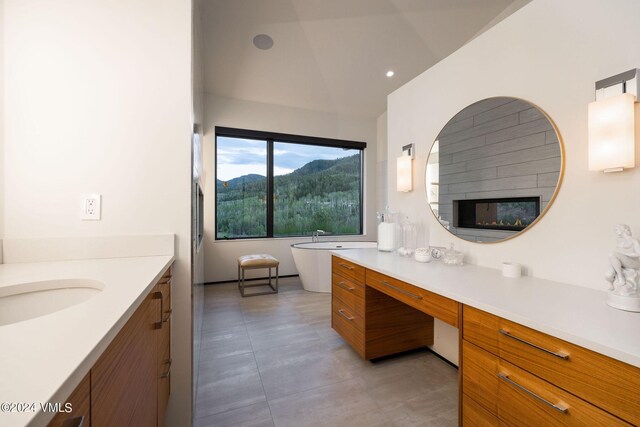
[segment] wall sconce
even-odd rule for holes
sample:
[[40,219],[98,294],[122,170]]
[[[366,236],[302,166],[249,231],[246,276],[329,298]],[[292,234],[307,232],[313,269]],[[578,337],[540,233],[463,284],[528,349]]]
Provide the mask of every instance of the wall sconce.
[[634,104],[637,99],[640,75],[639,70],[635,69],[596,82],[596,100],[588,105],[589,146],[589,171],[618,172],[635,167],[635,129]]
[[413,188],[413,179],[412,162],[415,155],[415,144],[409,144],[402,147],[402,156],[397,158],[397,191],[402,192],[410,192]]

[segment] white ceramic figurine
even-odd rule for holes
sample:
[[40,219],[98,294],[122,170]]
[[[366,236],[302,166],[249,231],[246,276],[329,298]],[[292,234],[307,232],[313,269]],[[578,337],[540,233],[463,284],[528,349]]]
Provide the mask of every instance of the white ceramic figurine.
[[640,294],[639,290],[640,274],[640,242],[633,237],[629,225],[619,224],[615,227],[617,238],[617,251],[609,254],[610,267],[606,271],[605,278],[610,284],[608,295],[607,304],[616,308],[629,311],[640,312]]

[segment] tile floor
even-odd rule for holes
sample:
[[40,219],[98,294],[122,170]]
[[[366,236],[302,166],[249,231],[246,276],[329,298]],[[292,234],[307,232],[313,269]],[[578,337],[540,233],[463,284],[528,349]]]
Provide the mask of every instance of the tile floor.
[[[303,291],[298,277],[281,279],[280,294],[241,298],[235,284],[205,285],[205,304],[195,417],[195,426],[324,426],[457,426],[457,370],[428,351],[409,354],[372,363],[361,359],[330,327],[331,295]],[[251,287],[248,292],[259,290]]]

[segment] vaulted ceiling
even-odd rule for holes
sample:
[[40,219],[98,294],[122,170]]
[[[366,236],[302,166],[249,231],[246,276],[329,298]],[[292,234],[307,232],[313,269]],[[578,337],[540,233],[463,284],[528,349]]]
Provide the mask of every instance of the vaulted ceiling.
[[[531,0],[202,0],[204,78],[205,92],[226,97],[335,113],[375,117],[386,111],[386,96]],[[270,50],[261,50],[254,46],[252,40],[257,34],[268,34],[275,42]],[[389,69],[396,74],[391,78],[384,76]]]

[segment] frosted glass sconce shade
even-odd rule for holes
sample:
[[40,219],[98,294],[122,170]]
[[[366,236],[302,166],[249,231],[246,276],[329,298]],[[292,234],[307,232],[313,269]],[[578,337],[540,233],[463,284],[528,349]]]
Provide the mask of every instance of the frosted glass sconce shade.
[[588,107],[589,149],[589,170],[606,172],[621,171],[625,168],[635,168],[634,113],[635,95],[628,93],[623,94],[590,103]]
[[412,156],[403,155],[403,156],[397,158],[397,191],[402,192],[408,192],[412,191],[413,186],[412,177]]

